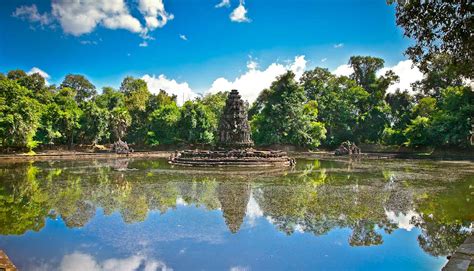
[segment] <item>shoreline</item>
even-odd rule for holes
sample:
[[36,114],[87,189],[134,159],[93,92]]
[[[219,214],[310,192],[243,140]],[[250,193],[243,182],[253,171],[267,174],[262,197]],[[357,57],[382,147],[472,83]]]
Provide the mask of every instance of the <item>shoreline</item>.
[[[175,151],[166,150],[148,151],[138,151],[128,154],[118,154],[110,152],[69,151],[60,150],[56,151],[49,151],[32,154],[22,153],[0,154],[0,163],[9,162],[47,161],[48,160],[71,160],[78,159],[82,160],[93,159],[112,159],[135,158],[169,158]],[[345,160],[350,159],[403,159],[426,160],[455,161],[470,161],[474,162],[474,155],[458,154],[448,153],[450,154],[439,154],[396,152],[366,152],[356,156],[336,156],[333,152],[325,151],[318,151],[314,152],[306,151],[288,151],[288,155],[294,158],[304,158]]]

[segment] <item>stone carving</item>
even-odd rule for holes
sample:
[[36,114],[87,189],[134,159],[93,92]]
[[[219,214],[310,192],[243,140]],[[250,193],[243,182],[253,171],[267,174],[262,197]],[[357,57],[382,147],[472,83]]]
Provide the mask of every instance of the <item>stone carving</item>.
[[133,149],[128,146],[127,142],[125,142],[119,139],[119,140],[115,142],[112,146],[112,151],[113,151],[118,154],[128,154],[134,151]]
[[281,166],[291,166],[295,165],[295,160],[288,157],[285,152],[272,150],[264,151],[256,150],[252,148],[253,142],[250,137],[251,131],[248,119],[247,110],[248,106],[241,98],[237,90],[232,90],[229,94],[220,121],[218,129],[217,150],[191,150],[177,151],[169,157],[169,162],[173,164],[189,166]]
[[252,147],[253,143],[250,137],[250,125],[249,125],[247,112],[248,106],[241,98],[237,90],[232,90],[229,95],[220,120],[218,131],[218,146],[222,148],[235,148],[239,149]]
[[335,155],[339,155],[337,156],[344,155],[359,155],[361,152],[360,148],[356,146],[356,144],[349,141],[346,141],[342,143],[341,144],[335,151]]

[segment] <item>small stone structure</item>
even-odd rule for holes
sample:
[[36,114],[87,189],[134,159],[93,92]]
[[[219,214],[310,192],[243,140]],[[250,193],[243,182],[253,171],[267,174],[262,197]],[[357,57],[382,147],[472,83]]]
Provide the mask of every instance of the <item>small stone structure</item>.
[[250,137],[251,131],[248,120],[247,109],[247,105],[241,98],[237,90],[232,90],[229,94],[220,121],[218,131],[217,149],[209,151],[205,150],[186,150],[177,152],[170,157],[169,161],[171,164],[191,166],[291,166],[295,164],[294,159],[289,158],[285,152],[279,151],[262,151],[253,149],[253,143]]
[[133,152],[133,149],[128,146],[127,142],[125,142],[119,139],[119,140],[115,142],[112,146],[112,151],[113,151],[117,154],[128,154]]
[[345,155],[358,155],[362,152],[361,151],[359,147],[358,148],[356,144],[349,141],[344,141],[346,142],[341,143],[341,145],[336,149],[334,154],[338,156]]
[[474,236],[469,236],[462,245],[458,248],[454,254],[450,256],[448,263],[441,269],[444,271],[461,271],[474,270]]
[[16,266],[12,263],[8,256],[6,255],[4,251],[0,250],[0,270],[11,271],[17,271],[17,270]]

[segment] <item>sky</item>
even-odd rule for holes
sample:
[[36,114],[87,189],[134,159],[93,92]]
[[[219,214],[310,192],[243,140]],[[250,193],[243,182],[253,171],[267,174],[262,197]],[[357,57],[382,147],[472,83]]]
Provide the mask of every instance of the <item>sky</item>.
[[412,41],[403,36],[403,30],[396,25],[394,8],[382,0],[157,0],[0,0],[0,72],[5,73],[13,69],[22,69],[29,72],[40,72],[50,84],[59,84],[67,74],[84,74],[99,90],[105,86],[119,87],[123,78],[128,75],[144,79],[153,93],[163,89],[178,96],[178,103],[209,92],[224,91],[237,88],[250,103],[279,75],[288,70],[293,70],[298,78],[304,71],[320,66],[340,75],[348,75],[351,71],[347,65],[350,55],[368,55],[384,58],[386,69],[393,69],[400,77],[400,82],[389,90],[408,88],[411,82],[420,79],[422,75],[402,53]]

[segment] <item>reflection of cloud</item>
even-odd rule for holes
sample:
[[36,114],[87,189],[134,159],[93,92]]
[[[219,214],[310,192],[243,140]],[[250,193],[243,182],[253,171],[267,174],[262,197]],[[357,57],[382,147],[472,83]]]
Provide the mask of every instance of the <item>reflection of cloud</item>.
[[394,211],[387,211],[386,209],[385,213],[388,219],[392,222],[396,224],[397,224],[398,228],[407,230],[408,231],[412,231],[410,230],[416,226],[409,221],[411,221],[413,217],[419,218],[420,216],[419,214],[415,212],[410,210],[405,214],[400,212],[396,215]]
[[128,271],[137,270],[141,267],[145,267],[141,270],[149,271],[166,270],[173,270],[165,265],[167,264],[160,261],[152,259],[148,259],[143,256],[137,255],[122,259],[115,259],[117,258],[108,259],[100,263],[91,255],[78,252],[73,253],[64,256],[60,264],[59,270],[76,271],[74,270],[81,271],[85,270],[92,271]]
[[254,197],[252,193],[249,200],[249,201],[247,205],[246,214],[248,218],[248,222],[251,226],[255,226],[255,223],[256,219],[263,216],[263,212]]
[[232,268],[231,266],[229,270],[232,271],[249,271],[250,269],[250,267],[246,266],[233,266]]
[[179,205],[184,206],[188,205],[182,197],[178,196],[176,200],[176,205]]

